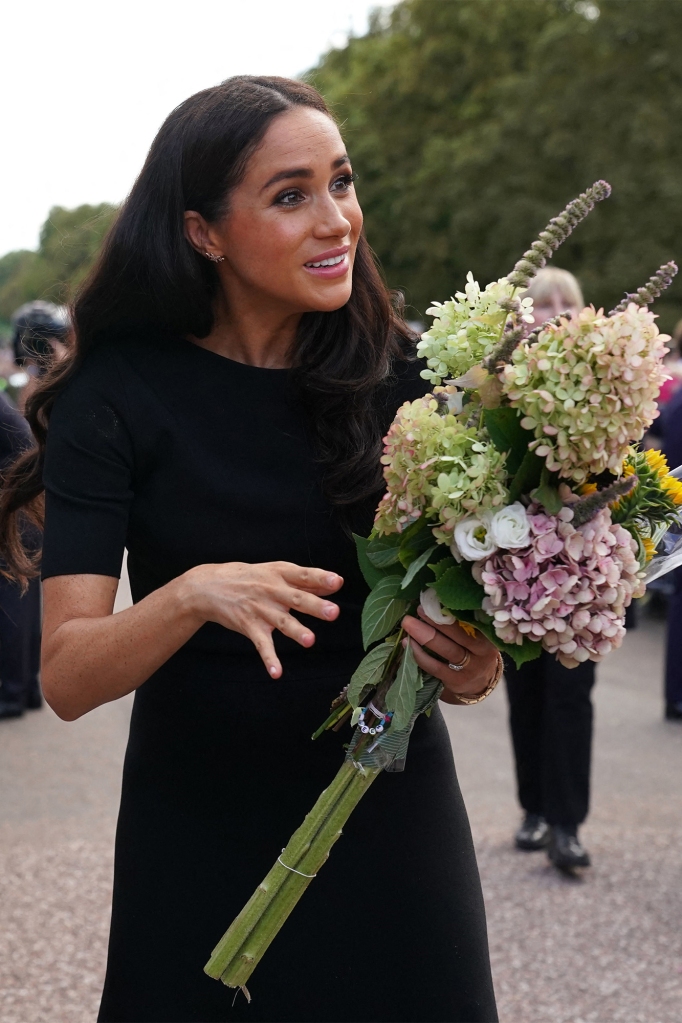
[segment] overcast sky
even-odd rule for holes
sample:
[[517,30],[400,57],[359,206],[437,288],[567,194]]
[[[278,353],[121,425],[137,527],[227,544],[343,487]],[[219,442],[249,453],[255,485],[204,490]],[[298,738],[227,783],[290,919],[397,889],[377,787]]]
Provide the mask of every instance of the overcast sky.
[[296,75],[311,67],[330,46],[342,46],[349,32],[364,34],[370,9],[377,6],[390,6],[390,0],[230,0],[14,0],[5,6],[1,20],[3,44],[0,60],[0,253],[37,246],[39,229],[52,205],[75,206],[84,203],[119,202],[128,191],[159,125],[175,105],[193,93],[236,73]]

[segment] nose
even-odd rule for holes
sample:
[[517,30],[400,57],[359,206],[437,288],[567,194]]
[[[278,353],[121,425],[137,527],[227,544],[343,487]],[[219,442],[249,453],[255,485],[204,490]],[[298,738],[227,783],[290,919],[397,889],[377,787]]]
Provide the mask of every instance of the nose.
[[316,214],[316,220],[313,232],[314,237],[321,239],[332,237],[342,239],[347,237],[351,231],[351,223],[343,214],[339,204],[330,193],[326,192],[317,205]]

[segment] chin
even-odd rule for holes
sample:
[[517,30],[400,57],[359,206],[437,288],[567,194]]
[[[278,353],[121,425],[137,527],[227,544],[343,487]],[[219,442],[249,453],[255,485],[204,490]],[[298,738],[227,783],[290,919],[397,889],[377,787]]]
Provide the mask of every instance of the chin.
[[330,288],[326,292],[321,290],[316,294],[310,297],[309,307],[309,311],[314,312],[333,312],[347,304],[352,292],[352,286],[345,285],[342,287]]

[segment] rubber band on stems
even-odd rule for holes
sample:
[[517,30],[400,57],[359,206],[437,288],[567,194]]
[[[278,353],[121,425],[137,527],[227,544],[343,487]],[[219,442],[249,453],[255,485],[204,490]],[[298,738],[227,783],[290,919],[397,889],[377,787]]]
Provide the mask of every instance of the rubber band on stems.
[[[278,862],[285,868],[306,878],[313,878],[317,876],[317,873],[310,875],[302,872],[296,869],[289,866],[282,861],[281,854],[278,857]],[[284,848],[281,851],[282,854],[285,851]]]

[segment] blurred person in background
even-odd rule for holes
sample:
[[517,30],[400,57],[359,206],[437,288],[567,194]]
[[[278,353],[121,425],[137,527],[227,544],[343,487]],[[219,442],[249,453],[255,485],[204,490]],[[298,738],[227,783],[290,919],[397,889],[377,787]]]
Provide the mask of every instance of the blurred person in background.
[[[665,704],[664,715],[666,719],[682,722],[682,632],[679,625],[682,620],[682,567],[672,572],[668,578],[672,583],[672,590],[667,590],[667,632],[664,695]],[[650,433],[657,441],[656,446],[662,446],[670,467],[675,468],[682,465],[682,390],[679,386],[679,377],[674,377],[670,384],[677,380],[678,386],[668,391],[667,401],[661,401],[661,415],[652,425]],[[676,326],[672,336],[671,353],[673,360],[667,366],[669,372],[674,373],[681,363],[682,333],[682,320]]]
[[[590,866],[590,857],[578,838],[578,829],[588,814],[593,715],[590,693],[595,681],[595,664],[589,660],[570,671],[544,650],[540,657],[517,669],[509,659],[505,659],[505,673],[509,703],[510,724],[515,760],[518,795],[525,816],[515,836],[516,847],[528,851],[547,849],[551,861],[562,870]],[[545,268],[538,273],[525,296],[533,298],[535,327],[560,313],[578,314],[585,305],[577,279],[567,271],[557,268]]]
[[[665,408],[682,386],[682,319],[676,325],[672,334],[669,353],[665,360],[666,369],[670,375],[670,379],[664,382],[660,392],[658,404],[661,409]],[[655,428],[659,421],[655,421],[653,425],[654,429],[650,431],[656,436],[661,432]],[[675,466],[674,462],[671,467]]]
[[[42,702],[39,684],[40,633],[40,607],[39,584],[36,579],[31,581],[25,594],[18,584],[0,575],[0,719],[20,717],[27,708],[39,708]],[[31,432],[25,419],[6,396],[0,391],[0,474],[26,448],[32,445]],[[16,360],[16,343],[13,346]]]
[[[24,593],[18,583],[0,576],[0,719],[21,716],[26,709],[38,709],[42,704],[39,678],[41,633],[40,581],[31,578]],[[69,322],[64,308],[42,300],[37,300],[21,306],[12,316],[12,347],[15,361],[20,370],[8,382],[19,389],[18,400],[21,408],[52,361],[64,357],[69,334]],[[25,449],[33,444],[30,428],[20,411],[0,391],[0,474]],[[24,542],[31,547],[40,545],[40,532],[26,520],[23,525]]]
[[15,362],[25,376],[21,386],[19,404],[22,411],[26,402],[35,389],[39,379],[53,361],[62,359],[66,353],[70,331],[70,327],[67,310],[63,307],[43,300],[36,300],[20,306],[12,315],[12,344]]

